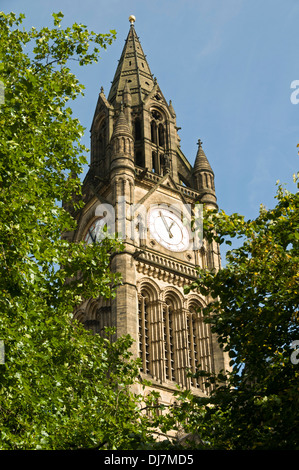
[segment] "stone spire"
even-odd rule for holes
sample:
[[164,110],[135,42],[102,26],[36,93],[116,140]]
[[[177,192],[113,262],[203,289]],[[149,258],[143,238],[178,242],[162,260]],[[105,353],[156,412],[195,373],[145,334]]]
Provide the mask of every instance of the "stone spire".
[[196,173],[204,170],[209,171],[214,174],[208,160],[202,147],[202,142],[199,138],[198,143],[198,149],[194,166],[193,172]]
[[215,191],[214,178],[214,173],[202,147],[202,142],[199,138],[198,143],[198,149],[193,169],[193,178],[196,189],[200,192],[200,202],[217,207]]
[[131,15],[129,18],[131,25],[118,65],[111,87],[108,97],[108,101],[115,107],[120,104],[125,86],[126,82],[131,91],[132,99],[132,107],[141,104],[143,100],[152,90],[154,86],[154,80],[138,37],[134,28],[135,17]]

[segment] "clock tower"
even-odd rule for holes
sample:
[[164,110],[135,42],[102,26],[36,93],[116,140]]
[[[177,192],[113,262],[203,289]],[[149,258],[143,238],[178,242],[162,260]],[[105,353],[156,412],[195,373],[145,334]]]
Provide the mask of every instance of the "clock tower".
[[129,32],[107,98],[102,88],[99,94],[91,127],[91,156],[89,170],[83,183],[84,207],[78,215],[78,230],[70,236],[73,241],[84,239],[88,242],[96,242],[104,224],[122,237],[124,249],[112,258],[112,269],[122,274],[122,284],[117,288],[116,297],[110,300],[99,298],[86,300],[75,313],[76,317],[96,333],[100,333],[106,325],[116,327],[116,335],[130,334],[134,338],[133,352],[142,362],[141,375],[151,381],[153,388],[159,391],[162,403],[170,403],[177,384],[191,388],[198,394],[209,393],[203,388],[201,380],[188,378],[186,370],[195,371],[198,366],[209,371],[226,368],[226,359],[208,325],[203,320],[202,309],[209,300],[196,292],[184,295],[184,288],[197,278],[196,266],[220,269],[219,247],[215,244],[209,244],[200,238],[200,224],[194,229],[190,224],[190,218],[202,205],[217,208],[214,181],[214,174],[199,140],[194,166],[190,164],[181,149],[175,112],[171,102],[166,100],[157,81],[153,76],[135,29],[135,18],[131,15]]

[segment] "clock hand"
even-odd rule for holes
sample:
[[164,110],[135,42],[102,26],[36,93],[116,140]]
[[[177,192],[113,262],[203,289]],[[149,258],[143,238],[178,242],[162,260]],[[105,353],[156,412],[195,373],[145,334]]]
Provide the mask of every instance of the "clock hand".
[[89,229],[88,231],[91,238],[93,242],[94,244],[96,240],[96,235],[95,238],[92,234],[91,230]]
[[173,235],[170,230],[171,226],[172,228],[173,223],[173,221],[170,227],[169,228],[166,222],[165,218],[162,212],[160,211],[159,213],[161,217],[166,229],[167,229],[170,239],[171,237],[172,239]]
[[[170,231],[172,227],[175,223],[173,220],[171,224],[169,227],[169,231]],[[173,236],[172,233],[171,236]]]

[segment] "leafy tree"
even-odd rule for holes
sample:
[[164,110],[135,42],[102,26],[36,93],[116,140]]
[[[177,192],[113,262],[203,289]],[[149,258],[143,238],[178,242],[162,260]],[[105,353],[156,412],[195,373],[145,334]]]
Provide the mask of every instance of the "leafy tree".
[[61,27],[62,13],[53,14],[54,24],[52,29],[48,28],[26,30],[22,26],[24,15],[0,13],[1,40],[0,45],[0,81],[4,84],[5,96],[0,107],[0,312],[0,338],[5,344],[5,363],[0,365],[0,449],[52,449],[94,447],[120,448],[136,441],[136,432],[139,436],[146,432],[143,421],[138,416],[138,399],[133,397],[128,387],[134,382],[138,369],[129,352],[131,341],[129,337],[121,338],[114,343],[86,331],[72,319],[73,308],[85,298],[114,295],[113,285],[120,281],[118,275],[109,271],[110,255],[121,247],[119,241],[107,238],[100,244],[87,246],[83,243],[71,244],[61,236],[63,232],[72,231],[77,223],[58,201],[72,201],[75,194],[80,201],[80,181],[78,177],[86,160],[84,156],[87,149],[80,142],[83,130],[67,103],[83,93],[83,87],[67,65],[74,59],[83,67],[97,60],[101,49],[107,47],[115,37],[114,30],[107,34],[97,34],[88,31],[84,25],[76,24],[65,29]]
[[[227,252],[227,265],[217,272],[199,270],[199,278],[189,289],[198,289],[204,295],[211,294],[212,301],[205,310],[206,321],[211,324],[212,331],[218,336],[220,344],[230,359],[230,371],[222,371],[217,376],[199,370],[198,375],[204,376],[207,384],[215,387],[210,397],[194,397],[189,391],[179,392],[181,405],[174,408],[168,415],[168,422],[164,423],[164,431],[177,422],[184,426],[185,431],[200,437],[199,447],[226,449],[299,449],[298,427],[299,423],[298,403],[299,351],[293,347],[299,344],[298,305],[299,257],[299,192],[292,193],[278,186],[276,207],[267,210],[262,206],[257,219],[245,221],[243,217],[237,214],[229,216],[222,211],[208,211],[204,217],[205,236],[210,240],[214,239],[218,242],[231,244],[235,237],[240,238],[240,246]],[[193,439],[191,446],[198,446],[198,441]],[[295,181],[298,185],[298,176]]]

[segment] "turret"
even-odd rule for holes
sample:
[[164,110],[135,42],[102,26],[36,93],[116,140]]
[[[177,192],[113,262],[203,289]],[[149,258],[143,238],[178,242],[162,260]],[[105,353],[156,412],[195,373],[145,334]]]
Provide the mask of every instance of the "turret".
[[115,123],[111,141],[110,178],[112,189],[112,203],[115,209],[116,221],[116,233],[122,233],[124,237],[130,238],[131,223],[130,220],[130,208],[134,201],[134,179],[135,175],[134,154],[134,140],[126,118],[124,113],[123,104],[121,104],[120,112]]
[[[134,228],[132,221],[131,208],[134,203],[135,183],[134,146],[134,140],[124,110],[123,102],[122,101],[119,114],[115,123],[111,139],[110,181],[112,192],[112,202],[115,212],[115,229],[118,236],[122,238],[124,245],[124,250],[116,253],[113,257],[111,263],[111,271],[122,273],[122,284],[117,287],[117,295],[111,302],[111,317],[115,319],[117,335],[129,334],[136,339],[138,338],[138,326],[136,322],[138,315],[136,268],[133,259],[133,255],[136,250],[133,237],[131,232]],[[137,358],[138,352],[138,345],[137,341],[132,346],[132,352]]]
[[111,139],[111,158],[110,171],[112,176],[116,169],[122,173],[126,169],[130,170],[134,173],[134,141],[131,130],[124,112],[123,102],[120,109],[119,115],[116,121]]
[[193,173],[193,179],[195,188],[200,192],[200,202],[206,205],[218,208],[216,200],[217,201],[215,192],[214,177],[214,173],[202,147],[202,142],[199,138],[198,143],[198,149],[192,173]]

